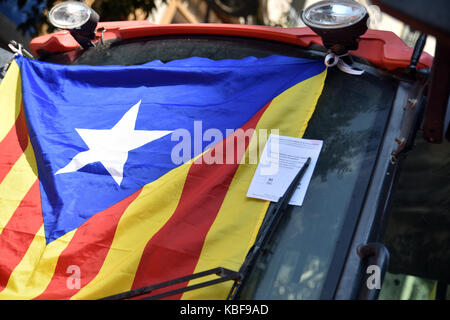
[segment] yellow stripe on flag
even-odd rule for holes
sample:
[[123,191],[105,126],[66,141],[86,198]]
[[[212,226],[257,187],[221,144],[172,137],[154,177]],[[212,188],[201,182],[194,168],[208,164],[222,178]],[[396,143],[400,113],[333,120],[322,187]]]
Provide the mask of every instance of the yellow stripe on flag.
[[[198,262],[194,273],[200,272],[217,267],[223,267],[233,270],[238,271],[255,239],[270,202],[245,197],[256,168],[257,164],[245,164],[240,165],[235,175],[219,212],[207,236]],[[251,148],[256,146],[255,140],[259,129],[267,129],[270,135],[270,129],[279,129],[279,135],[302,137],[313,113],[324,84],[327,70],[294,86],[284,92],[274,99],[262,116],[257,125],[249,147],[246,152],[247,159]],[[182,299],[226,299],[233,282],[227,282],[183,293]],[[190,281],[188,285],[193,285],[200,282],[217,278],[215,275]]]
[[0,141],[2,141],[14,125],[19,114],[22,100],[22,92],[20,72],[19,67],[15,61],[13,61],[10,66],[4,78],[0,84]]
[[33,149],[31,143],[29,143],[25,151],[13,166],[0,185],[0,195],[1,193],[0,202],[0,234],[14,213],[24,197],[30,189],[37,179],[38,176],[36,163]]
[[145,186],[140,194],[126,210],[120,220],[112,243],[103,265],[96,277],[71,298],[73,299],[95,299],[130,290],[143,252],[149,240],[163,227],[173,214],[179,202],[187,175],[192,164],[191,162],[170,171],[165,175],[157,180]]
[[70,242],[76,230],[69,232],[47,245],[45,240],[44,227],[42,226],[35,236],[27,252],[18,265],[11,274],[10,280],[4,290],[0,292],[0,299],[14,300],[16,299],[23,300],[32,299],[36,297],[46,289],[52,278],[60,255]]
[[[94,279],[72,297],[74,299],[94,299],[130,290],[144,250],[149,240],[165,225],[177,208],[190,167],[191,162],[170,171],[159,179],[145,186],[140,194],[127,208],[120,219],[111,247],[99,272]],[[237,170],[217,217],[208,233],[194,273],[220,266],[238,270],[255,238],[265,214],[268,205],[267,201],[246,198],[247,190],[257,165],[241,164]],[[24,257],[12,273],[6,287],[0,294],[0,299],[30,299],[38,296],[46,289],[52,278],[60,255],[69,244],[75,233],[76,229],[46,245],[43,225],[34,238]],[[291,136],[303,135],[322,89],[326,71],[289,89],[274,99],[259,121],[255,133],[260,129],[279,129],[279,134]],[[31,142],[0,185],[0,213],[0,229],[5,226],[37,178],[37,168]],[[183,299],[224,299],[228,293],[232,283],[226,283],[183,294]],[[20,109],[20,100],[18,100],[19,109],[9,115],[10,120],[9,129],[13,126]],[[246,153],[247,158],[251,148],[255,147],[255,134]],[[0,120],[0,126],[8,125],[7,121]],[[291,120],[297,118],[297,125]],[[199,282],[191,281],[189,285]],[[20,74],[18,85],[20,90]]]

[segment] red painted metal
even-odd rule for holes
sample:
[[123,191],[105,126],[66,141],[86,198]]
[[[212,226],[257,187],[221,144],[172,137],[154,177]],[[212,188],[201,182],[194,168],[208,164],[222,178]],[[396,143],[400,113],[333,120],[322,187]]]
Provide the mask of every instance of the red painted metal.
[[[97,30],[104,28],[103,36],[105,40],[114,39],[128,39],[153,36],[172,35],[213,35],[236,36],[263,39],[293,44],[304,47],[314,44],[322,45],[321,39],[309,27],[297,28],[286,28],[250,25],[228,24],[182,24],[156,25],[146,21],[120,21],[118,22],[107,22],[99,23]],[[413,49],[408,46],[391,31],[369,30],[361,38],[358,50],[350,52],[354,55],[359,56],[384,69],[391,70],[408,66],[410,61]],[[44,51],[52,53],[63,52],[68,52],[79,48],[79,44],[75,41],[68,31],[59,31],[51,34],[34,38],[29,45],[34,54],[38,55]],[[432,56],[424,52],[418,64],[418,68],[431,67],[433,60]],[[97,31],[97,42],[101,33]]]

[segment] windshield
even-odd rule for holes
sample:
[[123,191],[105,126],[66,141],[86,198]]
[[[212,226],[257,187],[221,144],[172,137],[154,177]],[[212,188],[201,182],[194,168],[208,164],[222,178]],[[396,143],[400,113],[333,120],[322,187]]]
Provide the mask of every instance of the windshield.
[[[344,258],[348,249],[343,239],[351,237],[355,222],[359,215],[381,143],[396,90],[397,85],[395,81],[379,74],[371,67],[362,67],[369,71],[360,76],[352,76],[335,69],[329,69],[323,92],[303,138],[322,139],[324,144],[302,207],[291,206],[277,231],[271,246],[256,264],[242,293],[241,298],[248,299],[317,299],[323,296],[335,278],[339,276],[338,260]],[[323,52],[302,49],[291,45],[262,40],[211,36],[175,36],[136,40],[99,46],[80,53],[74,64],[109,65],[124,65],[141,64],[153,60],[167,61],[197,56],[213,59],[237,59],[250,56],[263,57],[275,54],[316,59],[323,59]],[[47,61],[59,63],[70,63],[67,55],[61,54],[43,58]]]

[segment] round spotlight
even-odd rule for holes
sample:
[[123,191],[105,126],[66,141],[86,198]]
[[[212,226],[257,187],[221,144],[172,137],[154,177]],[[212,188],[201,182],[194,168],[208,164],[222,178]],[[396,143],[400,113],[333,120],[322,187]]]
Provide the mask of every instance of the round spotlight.
[[89,19],[92,11],[90,7],[81,2],[72,1],[69,1],[58,4],[51,9],[49,13],[49,17],[50,23],[56,27],[63,29],[72,29],[80,27],[86,23]]
[[304,21],[309,23],[309,25],[319,28],[341,28],[353,25],[359,22],[366,16],[367,12],[364,6],[356,2],[344,1],[321,1],[311,6],[304,11],[303,17]]
[[88,6],[81,2],[75,1],[67,1],[56,5],[49,11],[49,20],[52,25],[58,28],[69,30],[71,34],[82,47],[86,48],[94,46],[91,40],[95,38],[95,32],[97,24],[99,20],[99,15]]
[[305,9],[301,15],[303,22],[322,38],[325,47],[340,55],[345,53],[349,50],[356,50],[358,46],[358,40],[360,36],[366,32],[367,28],[368,12],[364,6],[354,1],[348,0],[331,0],[329,1],[321,1],[314,4]]

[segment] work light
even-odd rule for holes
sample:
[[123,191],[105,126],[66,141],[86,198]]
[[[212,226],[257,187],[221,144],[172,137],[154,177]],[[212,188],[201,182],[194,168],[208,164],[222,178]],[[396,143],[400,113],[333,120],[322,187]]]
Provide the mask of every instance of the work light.
[[330,0],[328,1],[320,1],[310,6],[303,11],[301,15],[303,22],[322,38],[323,43],[325,47],[338,55],[346,54],[348,50],[356,50],[358,47],[358,38],[367,31],[367,21],[369,17],[367,10],[364,6],[354,1],[348,0]]
[[49,20],[52,25],[58,28],[69,30],[73,37],[85,48],[93,46],[91,39],[95,39],[95,30],[99,19],[99,15],[87,5],[81,2],[75,1],[67,1],[56,5],[49,11]]

